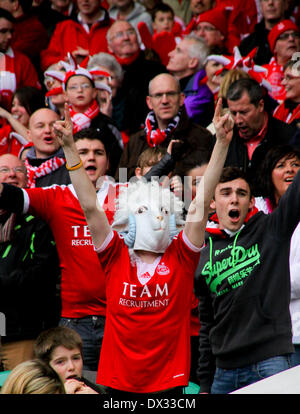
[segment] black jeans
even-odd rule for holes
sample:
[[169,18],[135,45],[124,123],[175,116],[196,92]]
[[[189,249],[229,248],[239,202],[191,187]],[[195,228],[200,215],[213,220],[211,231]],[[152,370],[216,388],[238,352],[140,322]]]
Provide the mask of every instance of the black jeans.
[[68,327],[74,329],[80,336],[82,340],[83,344],[83,369],[91,371],[97,371],[104,332],[105,322],[105,317],[101,316],[88,316],[81,318],[61,318],[59,325]]

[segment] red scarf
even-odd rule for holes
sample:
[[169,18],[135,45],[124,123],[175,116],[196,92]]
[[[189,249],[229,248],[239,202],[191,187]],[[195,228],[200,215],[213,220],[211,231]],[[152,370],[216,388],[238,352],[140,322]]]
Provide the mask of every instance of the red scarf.
[[129,57],[125,58],[121,58],[115,55],[113,55],[121,66],[126,66],[132,64],[138,57],[140,53],[140,51],[139,49],[136,53]]
[[61,167],[61,166],[65,164],[65,159],[63,158],[58,157],[54,156],[41,164],[41,165],[37,167],[30,165],[30,164],[26,158],[25,163],[26,169],[27,167],[28,188],[34,188],[36,179],[37,178],[47,175]]
[[0,82],[0,104],[6,108],[6,109],[10,110],[11,106],[12,95],[16,90],[16,81],[14,59],[14,55],[13,51],[10,47],[6,53],[1,53],[0,58],[0,69],[1,73]]
[[291,109],[286,107],[284,101],[282,104],[276,107],[273,113],[273,116],[278,119],[286,123],[291,124],[294,120],[299,119],[300,122],[300,104],[297,105],[293,110]]
[[70,108],[70,114],[72,119],[73,125],[73,133],[75,133],[83,129],[83,128],[87,128],[90,126],[91,120],[97,116],[99,114],[100,110],[98,103],[96,99],[94,99],[90,107],[83,113],[75,112],[71,105]]

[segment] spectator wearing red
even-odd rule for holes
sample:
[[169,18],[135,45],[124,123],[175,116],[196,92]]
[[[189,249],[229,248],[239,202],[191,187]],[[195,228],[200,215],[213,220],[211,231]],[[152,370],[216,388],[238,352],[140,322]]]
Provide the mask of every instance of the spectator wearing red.
[[37,73],[33,65],[27,56],[11,47],[14,25],[15,20],[11,13],[4,9],[0,9],[0,71],[1,75],[0,80],[0,105],[10,111],[12,96],[16,89],[25,86],[31,86],[40,88],[40,85]]
[[282,83],[285,89],[285,99],[274,111],[273,116],[278,119],[289,124],[296,125],[300,131],[300,69],[294,60],[290,60],[284,67],[284,73]]
[[15,51],[19,51],[29,57],[37,69],[38,71],[39,57],[41,50],[47,47],[48,39],[47,31],[39,20],[37,16],[32,13],[31,5],[33,1],[29,0],[8,0],[4,2],[1,2],[1,6],[12,14],[15,20],[14,25],[14,35],[12,39],[11,45]]
[[225,47],[229,50],[230,48],[228,42],[228,20],[226,14],[224,10],[217,8],[215,8],[200,14],[196,22],[196,27],[194,33],[198,36],[203,38],[206,42],[209,47]]
[[283,20],[273,27],[268,36],[269,43],[273,56],[268,64],[264,65],[268,70],[267,80],[271,84],[272,88],[271,96],[277,101],[282,102],[285,98],[285,89],[281,82],[283,78],[283,67],[292,57],[294,53],[300,51],[300,34],[298,26],[290,20]]
[[58,23],[52,36],[49,43],[48,48],[41,52],[41,64],[42,70],[46,70],[50,65],[66,59],[68,53],[72,53],[79,65],[86,57],[102,51],[107,52],[107,45],[106,34],[113,21],[109,16],[107,10],[102,7],[100,0],[77,0],[79,12],[75,19],[71,19]]
[[132,25],[126,21],[116,20],[108,30],[107,37],[109,53],[113,55],[122,67],[124,75],[122,84],[118,91],[113,103],[114,107],[118,111],[119,117],[117,121],[121,131],[125,132],[129,135],[138,131],[143,128],[148,109],[146,103],[146,97],[148,93],[148,86],[151,79],[159,73],[166,72],[166,68],[159,62],[147,59],[145,52],[140,48],[136,31]]

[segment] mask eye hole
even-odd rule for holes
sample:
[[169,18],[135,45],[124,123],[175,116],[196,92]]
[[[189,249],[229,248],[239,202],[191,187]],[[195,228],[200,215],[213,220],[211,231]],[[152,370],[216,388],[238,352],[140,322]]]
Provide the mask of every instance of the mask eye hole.
[[143,206],[139,207],[136,211],[136,214],[141,214],[148,210],[149,209],[145,206]]
[[166,215],[170,214],[169,213],[169,212],[165,207],[161,207],[160,209],[162,213],[164,213]]

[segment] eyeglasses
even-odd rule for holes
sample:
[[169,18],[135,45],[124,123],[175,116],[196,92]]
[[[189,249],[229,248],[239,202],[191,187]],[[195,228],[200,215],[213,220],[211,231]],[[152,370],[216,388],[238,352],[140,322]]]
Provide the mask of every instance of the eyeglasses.
[[11,170],[12,171],[16,173],[24,173],[25,175],[26,171],[25,168],[20,166],[21,167],[15,167],[11,168],[7,167],[0,167],[0,173],[4,174],[8,174]]
[[169,92],[159,93],[158,93],[150,95],[150,97],[156,100],[161,100],[165,94],[166,98],[173,99],[181,92],[172,91],[167,91]]
[[295,80],[299,80],[300,78],[300,76],[295,76],[287,74],[283,77],[283,80],[287,82]]
[[3,28],[1,29],[0,30],[0,34],[3,34],[10,33],[12,36],[14,32],[14,29]]
[[75,91],[79,89],[85,90],[86,89],[92,88],[92,85],[88,83],[82,83],[84,84],[79,84],[71,85],[67,87],[67,90]]
[[217,31],[218,30],[214,27],[210,26],[199,26],[195,29],[198,31],[202,31],[200,30],[207,32]]
[[126,36],[130,36],[136,34],[136,31],[133,29],[126,29],[128,30],[118,32],[114,34],[111,38],[112,39],[116,38],[117,39],[121,39],[125,37]]
[[290,36],[294,39],[299,39],[300,37],[300,32],[286,32],[279,35],[277,40],[287,40]]

